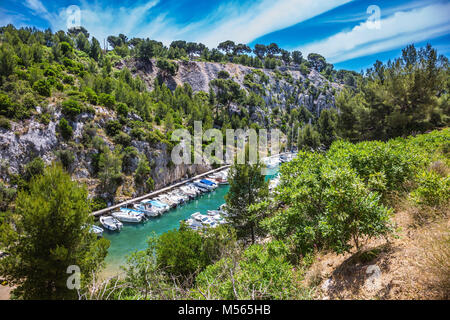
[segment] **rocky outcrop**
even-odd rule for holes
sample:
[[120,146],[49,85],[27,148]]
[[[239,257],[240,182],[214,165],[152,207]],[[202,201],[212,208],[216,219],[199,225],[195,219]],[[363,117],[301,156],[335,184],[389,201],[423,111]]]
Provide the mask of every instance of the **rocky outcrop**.
[[[245,76],[254,72],[260,70],[268,77],[268,83],[261,83],[264,90],[261,94],[266,103],[269,111],[276,107],[283,109],[289,108],[290,109],[304,106],[312,113],[318,115],[322,109],[335,108],[335,93],[342,89],[342,85],[331,82],[314,69],[310,70],[309,74],[303,75],[296,67],[281,67],[277,71],[266,69],[257,69],[241,65],[230,63],[220,63],[193,61],[177,61],[179,68],[177,74],[172,77],[165,77],[165,83],[172,91],[178,86],[187,83],[191,86],[194,92],[203,91],[208,93],[210,81],[216,79],[220,71],[225,71],[229,73],[232,80],[239,84],[243,89],[250,90],[245,85]],[[150,89],[153,87],[154,81],[160,72],[154,60],[147,63],[137,60],[120,61],[116,66],[119,70],[127,66],[135,75],[139,75],[145,82]]]

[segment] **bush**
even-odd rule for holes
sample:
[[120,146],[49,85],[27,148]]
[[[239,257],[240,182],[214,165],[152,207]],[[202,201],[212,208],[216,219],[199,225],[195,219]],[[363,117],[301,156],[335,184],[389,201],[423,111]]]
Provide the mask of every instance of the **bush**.
[[81,113],[81,107],[79,102],[75,100],[71,99],[67,99],[69,100],[65,100],[62,104],[62,113],[71,119],[75,119],[74,118]]
[[73,85],[74,83],[74,77],[73,77],[69,75],[65,75],[63,78],[63,83]]
[[116,103],[115,98],[115,97],[109,94],[103,93],[99,95],[99,103],[104,106],[110,109],[113,109]]
[[14,111],[13,104],[8,95],[4,94],[5,93],[0,93],[0,115],[5,115],[3,116],[11,117],[14,115]]
[[111,120],[107,122],[106,127],[106,132],[109,136],[113,137],[117,135],[121,132],[122,128],[122,126],[119,121],[115,120]]
[[242,258],[234,263],[231,258],[225,258],[208,267],[196,277],[196,287],[193,291],[194,298],[199,299],[206,298],[198,292],[200,291],[208,294],[210,299],[222,299],[226,300],[239,299],[297,299],[306,297],[305,291],[298,285],[299,280],[294,268],[286,259],[288,251],[284,244],[278,241],[274,241],[265,245],[253,245],[244,251]]
[[343,160],[349,164],[359,175],[366,183],[376,175],[382,175],[386,185],[384,190],[389,191],[398,190],[405,181],[412,178],[419,161],[416,154],[409,152],[404,141],[396,140],[386,143],[374,141],[355,144],[340,141],[333,144],[329,151],[329,157]]
[[9,130],[11,129],[11,125],[10,121],[6,118],[2,116],[0,118],[0,128],[3,128]]
[[179,230],[171,230],[163,234],[152,243],[149,246],[154,248],[154,250],[158,266],[171,275],[187,277],[192,274],[205,268],[208,264],[210,260],[203,250],[203,242],[200,234],[188,228],[182,228]]
[[26,181],[30,181],[32,178],[43,174],[45,165],[44,161],[40,158],[36,157],[25,166],[24,170],[23,177]]
[[120,145],[123,147],[128,147],[131,143],[132,140],[130,136],[127,134],[123,132],[119,132],[116,136],[114,136],[113,140],[115,144]]
[[88,87],[87,87],[84,92],[85,92],[87,99],[88,102],[94,105],[97,105],[99,100],[97,95],[96,94],[94,90]]
[[103,209],[107,207],[107,203],[104,199],[99,197],[94,197],[90,202],[90,211],[95,212],[93,211],[97,211]]
[[127,105],[124,103],[118,103],[116,106],[116,110],[117,114],[123,116],[123,117],[127,117],[128,113],[129,110]]
[[75,159],[75,157],[72,151],[68,150],[61,150],[55,153],[62,164],[64,168],[64,169],[69,170],[73,163]]
[[51,86],[49,82],[43,79],[36,81],[33,85],[33,90],[34,90],[39,94],[46,97],[50,97],[51,95]]
[[73,134],[73,130],[71,126],[70,126],[68,122],[65,118],[61,118],[60,122],[59,123],[59,130],[62,136],[65,140],[70,140]]
[[220,79],[226,79],[230,78],[230,74],[226,71],[222,70],[218,72],[218,76],[216,76]]
[[412,192],[412,197],[416,203],[420,206],[441,207],[447,207],[450,199],[450,178],[447,176],[444,177],[433,171],[429,170],[425,170],[419,175],[418,180],[419,185],[417,189]]
[[386,234],[391,230],[389,223],[390,210],[381,205],[377,194],[370,192],[354,170],[344,161],[335,158],[309,152],[301,152],[297,158],[281,168],[282,184],[278,191],[276,199],[289,207],[285,210],[262,222],[277,239],[287,239],[295,251],[304,254],[310,252],[315,248],[329,248],[338,253],[342,253],[351,249],[353,241],[359,249],[359,239],[364,236],[368,238]]

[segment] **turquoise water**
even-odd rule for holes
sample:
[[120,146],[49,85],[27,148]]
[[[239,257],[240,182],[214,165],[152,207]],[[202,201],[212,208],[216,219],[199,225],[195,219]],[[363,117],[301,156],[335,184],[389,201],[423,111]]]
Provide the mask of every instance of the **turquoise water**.
[[[121,265],[125,265],[127,256],[136,250],[144,250],[147,246],[147,238],[154,232],[158,235],[173,229],[178,229],[180,225],[180,221],[189,218],[192,213],[199,212],[206,215],[207,210],[214,210],[219,208],[219,206],[225,203],[225,196],[229,189],[229,185],[221,185],[215,191],[204,194],[193,200],[183,205],[166,212],[162,217],[152,218],[145,222],[140,224],[125,224],[120,232],[110,232],[106,230],[102,235],[111,242],[106,259],[106,274],[118,272]],[[266,178],[270,179],[277,173],[274,169]]]

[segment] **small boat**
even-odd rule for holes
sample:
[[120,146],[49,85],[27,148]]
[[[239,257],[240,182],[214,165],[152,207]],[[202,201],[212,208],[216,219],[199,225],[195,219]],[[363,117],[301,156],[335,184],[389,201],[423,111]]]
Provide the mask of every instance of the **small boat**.
[[186,195],[191,199],[193,199],[199,194],[196,191],[187,186],[183,186],[180,188],[181,192],[182,192]]
[[208,184],[206,184],[202,182],[199,180],[198,180],[194,182],[195,185],[200,188],[206,189],[207,191],[211,191],[215,188],[214,187]]
[[211,191],[211,187],[210,189],[209,187],[198,182],[195,182],[193,183],[195,187],[199,190],[200,190],[201,193],[205,193]]
[[146,217],[155,217],[159,216],[162,212],[160,209],[153,206],[152,207],[151,200],[144,200],[137,204],[135,204],[133,205],[134,209],[144,213]]
[[170,211],[170,206],[167,204],[154,199],[152,199],[151,201],[150,199],[150,204],[157,209],[162,213],[167,212],[169,209]]
[[160,202],[164,203],[170,207],[170,208],[174,208],[179,204],[168,196],[169,195],[164,194],[159,196],[158,197],[154,199],[156,199]]
[[103,233],[104,230],[102,228],[95,225],[91,225],[90,229],[90,233],[91,232],[97,235],[97,237],[102,237]]
[[215,189],[216,188],[219,186],[214,182],[207,179],[203,179],[201,180],[200,181],[200,182],[209,186]]
[[194,220],[200,221],[201,217],[202,216],[200,212],[197,212],[191,215],[191,217],[192,219],[196,219]]
[[187,226],[190,228],[194,230],[199,230],[203,228],[204,226],[199,222],[195,220],[190,218],[183,221],[187,224]]
[[123,226],[123,224],[112,216],[101,216],[99,220],[103,227],[109,230],[114,231],[120,231]]
[[123,208],[119,211],[113,212],[112,215],[113,217],[122,222],[134,223],[138,223],[142,222],[143,218],[143,213],[132,209],[127,209]]

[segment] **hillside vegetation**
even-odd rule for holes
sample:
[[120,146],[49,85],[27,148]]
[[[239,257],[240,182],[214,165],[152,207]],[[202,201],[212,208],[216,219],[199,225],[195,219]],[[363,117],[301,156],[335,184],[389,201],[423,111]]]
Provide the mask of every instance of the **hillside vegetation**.
[[[12,298],[105,299],[299,299],[322,298],[448,298],[449,258],[448,236],[450,120],[448,59],[429,46],[417,49],[412,45],[406,47],[398,58],[385,64],[377,61],[373,67],[361,73],[335,69],[321,55],[313,53],[304,58],[299,51],[289,52],[274,44],[249,46],[227,41],[212,50],[199,43],[175,41],[168,47],[155,40],[111,36],[107,39],[113,50],[107,50],[83,28],[54,32],[10,26],[0,28],[0,250],[8,254],[0,260],[0,276],[13,287]],[[169,158],[175,143],[170,139],[174,130],[180,128],[193,132],[194,121],[202,121],[203,130],[278,128],[285,134],[281,150],[299,150],[297,158],[281,167],[281,184],[270,197],[258,164],[232,165],[227,205],[233,214],[231,224],[199,233],[185,227],[149,238],[147,250],[133,253],[124,267],[124,276],[101,283],[94,275],[102,270],[108,242],[88,236],[86,225],[92,223],[90,212],[206,171],[220,164],[175,165]],[[82,289],[78,292],[65,289],[66,264],[83,265],[90,273],[82,277]],[[413,264],[415,254],[420,258],[420,264]]]
[[293,161],[281,167],[282,182],[273,198],[267,200],[260,212],[264,216],[257,227],[259,240],[254,245],[244,245],[250,235],[238,235],[228,227],[220,227],[200,234],[185,227],[148,240],[148,250],[133,253],[124,269],[125,277],[95,283],[99,291],[86,293],[85,298],[106,299],[308,299],[317,298],[448,299],[449,252],[448,241],[450,180],[449,175],[450,130],[446,129],[405,139],[399,138],[383,142],[366,142],[355,144],[344,142],[334,142],[326,154],[304,151]]

